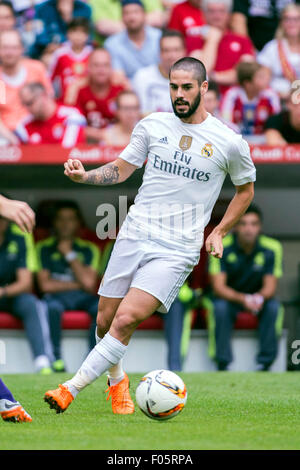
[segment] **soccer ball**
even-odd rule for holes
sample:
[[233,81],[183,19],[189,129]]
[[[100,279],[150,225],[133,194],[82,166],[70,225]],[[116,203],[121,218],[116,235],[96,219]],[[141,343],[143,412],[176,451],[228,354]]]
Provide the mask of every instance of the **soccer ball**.
[[187,399],[187,393],[185,384],[179,376],[172,372],[167,370],[155,370],[142,377],[136,390],[136,400],[138,405],[142,412],[152,419],[161,420],[171,419],[180,413],[184,407]]

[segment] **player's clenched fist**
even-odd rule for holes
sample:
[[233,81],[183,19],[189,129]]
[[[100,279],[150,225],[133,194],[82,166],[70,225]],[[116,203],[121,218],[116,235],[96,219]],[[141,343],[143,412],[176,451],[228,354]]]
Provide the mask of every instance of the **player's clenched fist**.
[[64,169],[65,167],[64,174],[67,176],[73,181],[79,183],[84,183],[86,179],[86,172],[80,160],[74,159],[68,159],[64,164]]
[[210,254],[217,258],[222,258],[223,252],[223,247],[222,236],[217,232],[213,230],[209,236],[207,237],[206,244],[206,251]]

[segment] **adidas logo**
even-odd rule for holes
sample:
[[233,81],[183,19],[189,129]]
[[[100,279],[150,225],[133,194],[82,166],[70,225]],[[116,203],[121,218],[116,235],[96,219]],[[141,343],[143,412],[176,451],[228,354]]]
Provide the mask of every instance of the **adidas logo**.
[[168,144],[168,141],[167,137],[164,137],[160,139],[159,140],[158,142],[166,144]]

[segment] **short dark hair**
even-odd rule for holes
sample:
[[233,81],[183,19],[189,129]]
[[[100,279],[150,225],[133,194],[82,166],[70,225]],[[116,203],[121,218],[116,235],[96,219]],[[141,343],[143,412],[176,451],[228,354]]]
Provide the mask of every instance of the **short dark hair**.
[[215,93],[218,99],[220,96],[220,92],[219,87],[217,83],[211,80],[209,80],[208,86],[208,90],[206,91],[210,91],[215,92]]
[[263,215],[262,212],[258,206],[253,203],[254,204],[250,204],[250,205],[245,212],[244,215],[250,213],[255,213],[259,218],[262,223],[263,219]]
[[173,70],[180,70],[193,71],[194,75],[194,80],[195,78],[198,82],[199,86],[205,81],[207,80],[207,75],[205,65],[199,60],[192,57],[183,57],[174,63],[171,68],[169,74],[169,78]]
[[53,219],[54,221],[57,217],[59,212],[64,209],[69,209],[73,210],[81,223],[83,222],[83,217],[80,209],[78,203],[72,200],[61,200],[56,202],[54,209],[54,214]]
[[181,40],[184,47],[185,47],[185,40],[184,36],[180,31],[169,29],[163,29],[162,32],[160,39],[160,48],[161,46],[162,40],[165,38],[177,38]]
[[15,13],[14,8],[11,2],[7,0],[1,0],[0,3],[0,7],[3,6],[5,6],[11,10],[11,12],[15,18]]
[[139,99],[138,96],[135,91],[128,89],[124,89],[119,93],[115,99],[115,102],[118,109],[120,106],[120,101],[123,96],[131,95],[132,96],[136,97],[136,98],[139,103]]
[[252,81],[253,78],[255,74],[262,66],[256,62],[240,62],[236,67],[238,83],[242,86],[245,81]]
[[68,23],[67,28],[67,32],[80,28],[83,29],[88,35],[90,32],[91,26],[89,21],[87,18],[81,17],[75,17]]

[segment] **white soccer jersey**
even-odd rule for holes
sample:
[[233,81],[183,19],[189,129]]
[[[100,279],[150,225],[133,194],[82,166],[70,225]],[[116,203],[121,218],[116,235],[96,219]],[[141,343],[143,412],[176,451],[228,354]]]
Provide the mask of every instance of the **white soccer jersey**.
[[172,113],[152,113],[139,122],[133,131],[130,143],[119,157],[140,168],[147,157],[143,181],[134,202],[120,231],[120,237],[153,239],[176,250],[198,253],[203,243],[203,231],[209,220],[213,208],[228,172],[234,185],[238,186],[255,181],[256,171],[250,155],[249,146],[242,136],[235,133],[221,122],[208,113],[208,117],[200,124],[186,124]]
[[142,112],[144,113],[155,112],[173,112],[169,89],[169,79],[164,77],[161,73],[157,65],[155,64],[141,69],[137,71],[132,80],[132,86],[139,98]]

